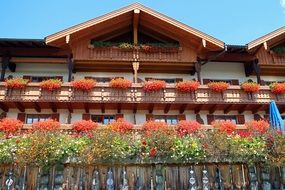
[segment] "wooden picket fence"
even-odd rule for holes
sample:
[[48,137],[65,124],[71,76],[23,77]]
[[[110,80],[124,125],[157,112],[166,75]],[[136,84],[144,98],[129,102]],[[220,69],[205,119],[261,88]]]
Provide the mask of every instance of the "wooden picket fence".
[[85,166],[65,164],[66,165],[59,165],[47,168],[31,167],[32,166],[23,167],[4,165],[0,166],[0,184],[1,190],[93,190],[183,190],[213,190],[257,190],[262,189],[266,190],[275,189],[285,189],[285,167],[266,167],[261,164],[249,167],[245,164],[200,164],[196,165],[186,164],[144,164],[110,165],[93,165]]

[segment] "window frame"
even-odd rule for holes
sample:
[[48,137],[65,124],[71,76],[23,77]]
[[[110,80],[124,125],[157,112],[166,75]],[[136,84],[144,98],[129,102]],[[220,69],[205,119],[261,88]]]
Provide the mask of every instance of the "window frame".
[[[43,121],[50,119],[52,116],[52,114],[26,114],[25,123],[28,124],[32,124],[36,122]],[[32,122],[28,122],[31,118]],[[32,118],[30,117],[33,116]]]
[[[156,121],[162,121],[163,119],[163,122],[167,123],[169,125],[177,125],[179,121],[178,115],[153,115],[153,120]],[[169,124],[168,120],[170,119],[171,122]],[[176,122],[172,122],[174,120],[176,120]],[[162,119],[157,119],[160,117]]]
[[[95,122],[99,123],[103,125],[107,125],[116,120],[116,115],[114,114],[115,115],[111,114],[106,114],[102,115],[98,114],[92,114],[90,117],[90,119],[94,122]],[[94,118],[97,118],[95,117],[100,118],[98,119],[102,121],[100,122],[95,120]],[[109,120],[108,121],[106,124],[105,120]],[[105,117],[110,117],[106,119]],[[113,117],[113,119],[110,118]]]

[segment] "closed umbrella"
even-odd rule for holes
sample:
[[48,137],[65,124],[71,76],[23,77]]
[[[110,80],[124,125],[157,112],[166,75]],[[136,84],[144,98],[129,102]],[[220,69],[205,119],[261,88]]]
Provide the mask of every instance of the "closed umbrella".
[[281,116],[276,104],[275,101],[271,101],[269,107],[269,115],[270,125],[273,129],[284,130],[284,123]]

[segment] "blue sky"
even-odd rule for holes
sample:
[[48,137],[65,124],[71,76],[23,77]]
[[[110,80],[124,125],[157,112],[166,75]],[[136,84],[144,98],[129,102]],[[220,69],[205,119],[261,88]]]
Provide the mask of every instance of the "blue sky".
[[147,6],[215,37],[223,41],[228,44],[245,44],[269,32],[285,25],[285,0],[171,0],[140,0],[136,1],[128,0],[50,0],[46,1],[34,0],[3,0],[0,4],[1,9],[0,14],[0,38],[43,38],[48,35],[82,22],[135,2],[141,3]]

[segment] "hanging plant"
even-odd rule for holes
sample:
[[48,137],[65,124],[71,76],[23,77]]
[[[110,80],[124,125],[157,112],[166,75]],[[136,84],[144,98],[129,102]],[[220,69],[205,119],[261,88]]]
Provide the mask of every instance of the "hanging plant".
[[272,93],[276,94],[280,94],[285,93],[285,83],[281,83],[275,82],[276,83],[271,83],[269,87],[270,87]]
[[218,92],[221,93],[227,90],[230,85],[228,84],[230,83],[222,82],[211,82],[206,85],[214,92]]
[[111,80],[109,84],[109,87],[117,89],[122,89],[124,90],[130,88],[132,84],[133,83],[129,80],[121,78],[115,78]]
[[249,131],[256,133],[263,134],[268,131],[268,130],[270,126],[270,125],[267,121],[263,120],[259,120],[257,121],[256,120],[246,123],[246,126]]
[[192,92],[197,90],[199,88],[200,84],[198,81],[191,80],[189,81],[183,81],[179,82],[176,84],[176,88],[179,92],[186,93]]
[[166,88],[166,82],[162,80],[151,80],[146,82],[145,82],[143,86],[143,90],[146,92],[152,92],[159,91],[165,88]]
[[79,79],[81,80],[76,80],[71,83],[74,88],[78,90],[85,91],[91,91],[96,85],[96,81],[92,79]]
[[123,134],[127,132],[129,132],[133,129],[134,125],[131,123],[122,118],[120,118],[110,124],[108,127],[109,128],[116,132],[122,133]]
[[18,78],[15,78],[11,79],[6,79],[5,82],[5,86],[9,89],[22,89],[26,87],[29,81],[28,79]]
[[178,126],[177,131],[178,135],[182,136],[186,136],[185,135],[194,133],[198,132],[201,128],[201,124],[196,121],[190,121],[182,120],[178,122]]
[[48,120],[36,122],[32,124],[32,127],[34,131],[52,131],[56,130],[60,128],[60,124],[59,122],[52,119],[48,119]]
[[124,42],[122,43],[121,43],[117,46],[121,49],[129,50],[133,49],[134,46],[133,45],[129,43]]
[[97,128],[98,124],[94,122],[91,120],[81,120],[76,122],[72,125],[72,129],[78,133],[87,133]]
[[241,87],[245,92],[250,93],[255,93],[259,91],[260,89],[260,85],[255,82],[245,82],[241,84]]
[[62,81],[59,79],[47,79],[49,80],[45,80],[40,83],[40,87],[43,89],[45,89],[49,91],[53,91],[60,88],[62,84]]
[[236,124],[235,124],[231,121],[214,121],[212,124],[212,126],[216,129],[217,129],[221,132],[223,132],[229,135],[233,134],[237,127]]
[[19,120],[11,118],[5,118],[0,121],[0,131],[4,132],[8,138],[11,134],[12,135],[21,129],[23,125],[23,123]]

